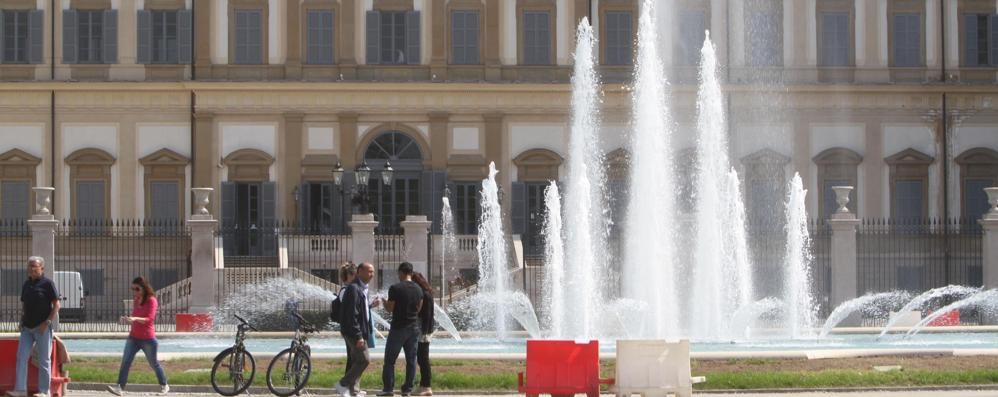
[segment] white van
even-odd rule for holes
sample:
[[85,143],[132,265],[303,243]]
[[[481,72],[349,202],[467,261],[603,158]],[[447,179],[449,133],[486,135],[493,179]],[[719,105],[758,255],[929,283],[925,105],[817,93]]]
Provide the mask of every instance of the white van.
[[69,271],[54,271],[53,280],[60,296],[61,306],[59,316],[61,322],[86,322],[85,299],[85,294],[81,276],[79,272]]

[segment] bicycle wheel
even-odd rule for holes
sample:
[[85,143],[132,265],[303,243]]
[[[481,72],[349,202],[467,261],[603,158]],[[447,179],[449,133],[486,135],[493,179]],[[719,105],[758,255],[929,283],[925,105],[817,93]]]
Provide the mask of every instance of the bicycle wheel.
[[235,396],[245,391],[251,384],[255,375],[255,359],[249,352],[245,351],[236,352],[232,347],[224,351],[217,356],[212,367],[210,377],[212,386],[217,393],[224,396]]
[[276,395],[282,397],[287,397],[297,393],[306,385],[311,371],[310,355],[289,348],[282,351],[270,362],[267,372],[267,385],[271,392]]

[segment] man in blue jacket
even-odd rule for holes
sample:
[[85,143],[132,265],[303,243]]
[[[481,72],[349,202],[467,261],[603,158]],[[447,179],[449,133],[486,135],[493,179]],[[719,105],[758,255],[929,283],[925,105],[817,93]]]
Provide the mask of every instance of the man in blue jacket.
[[347,285],[343,295],[340,310],[340,316],[341,334],[345,341],[348,348],[348,366],[343,377],[336,385],[335,388],[340,397],[358,397],[351,394],[351,389],[357,382],[368,366],[370,358],[367,339],[373,330],[368,301],[368,285],[374,277],[374,269],[372,263],[364,262],[357,269],[357,274],[353,282]]

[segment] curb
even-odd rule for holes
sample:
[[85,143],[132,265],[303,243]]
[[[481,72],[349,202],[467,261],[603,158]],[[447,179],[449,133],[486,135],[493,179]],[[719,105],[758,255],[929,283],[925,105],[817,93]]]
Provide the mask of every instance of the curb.
[[[715,394],[780,394],[803,393],[847,393],[870,392],[908,392],[931,391],[989,391],[998,390],[998,384],[987,384],[983,385],[952,385],[930,386],[850,388],[849,387],[831,388],[789,388],[767,389],[729,389],[695,390],[694,394],[710,393]],[[468,396],[491,395],[516,395],[521,394],[515,390],[473,390],[469,391],[451,390],[434,391],[434,395],[459,395]],[[217,394],[211,386],[201,385],[170,385],[171,393]],[[107,384],[99,383],[70,383],[71,388],[66,390],[104,391]],[[136,392],[158,394],[159,386],[146,384],[129,384],[126,390],[130,392]],[[335,395],[335,388],[307,387],[308,391],[313,395]],[[265,387],[254,386],[249,388],[243,395],[271,395],[270,391]],[[601,393],[607,395],[612,393]]]

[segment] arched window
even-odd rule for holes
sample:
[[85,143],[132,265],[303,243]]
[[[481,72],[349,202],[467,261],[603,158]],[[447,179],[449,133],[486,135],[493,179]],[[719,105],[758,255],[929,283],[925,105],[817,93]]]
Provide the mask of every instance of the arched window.
[[[421,196],[428,192],[422,192],[421,187],[423,182],[429,187],[431,181],[422,181],[423,157],[419,142],[407,133],[396,130],[390,130],[375,137],[367,146],[364,152],[364,159],[372,169],[368,185],[370,208],[380,223],[379,232],[383,234],[401,234],[399,227],[406,215],[422,214]],[[391,185],[384,185],[380,172],[389,160],[395,172]]]

